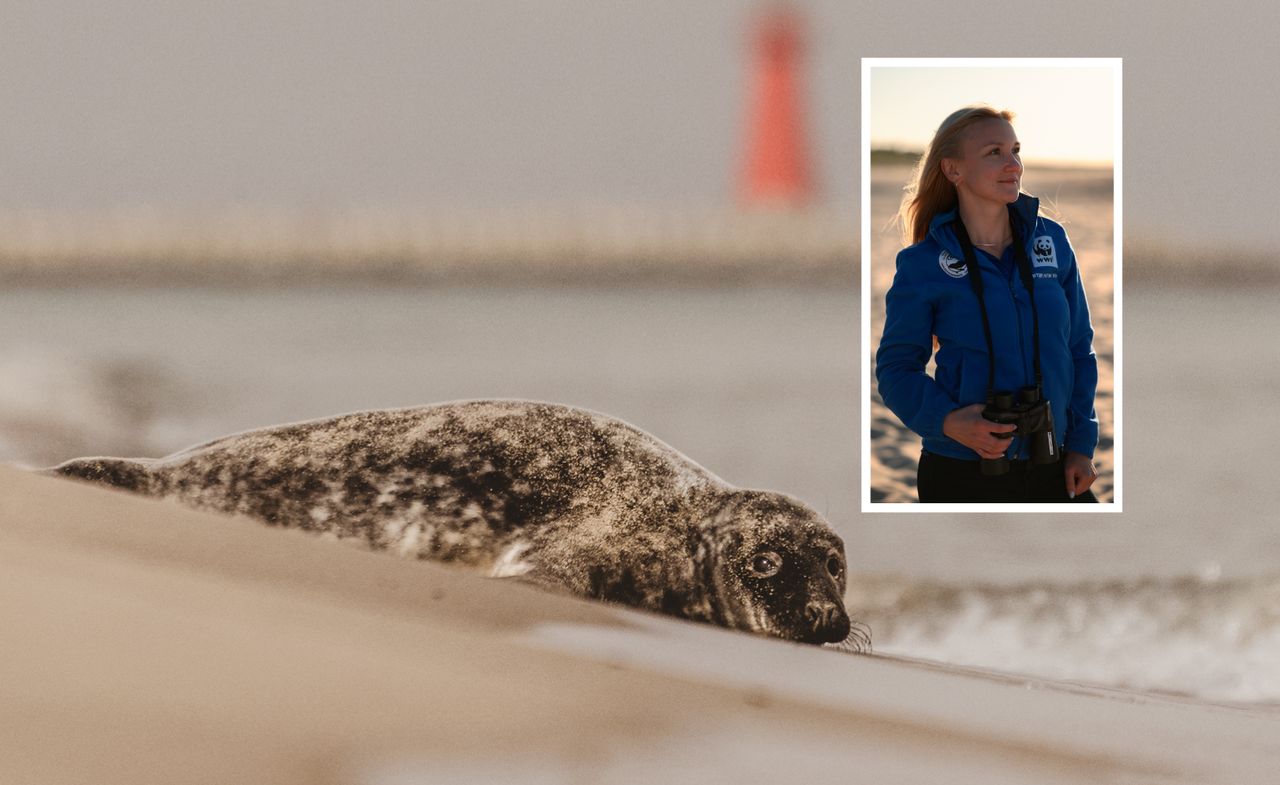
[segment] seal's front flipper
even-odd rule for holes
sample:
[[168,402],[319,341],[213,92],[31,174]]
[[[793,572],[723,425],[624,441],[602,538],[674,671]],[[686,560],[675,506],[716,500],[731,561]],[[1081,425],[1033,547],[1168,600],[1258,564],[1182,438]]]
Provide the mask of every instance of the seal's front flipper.
[[74,459],[42,472],[54,476],[65,476],[144,494],[150,493],[154,485],[154,478],[149,468],[149,461],[145,461],[115,458],[96,457]]

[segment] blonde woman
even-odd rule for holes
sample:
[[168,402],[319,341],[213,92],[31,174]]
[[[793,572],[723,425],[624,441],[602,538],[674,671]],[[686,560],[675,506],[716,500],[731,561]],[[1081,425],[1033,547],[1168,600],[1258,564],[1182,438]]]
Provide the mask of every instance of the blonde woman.
[[[924,443],[916,481],[920,502],[1096,502],[1090,487],[1097,475],[1092,462],[1099,427],[1093,404],[1098,375],[1088,308],[1078,266],[1063,227],[1039,214],[1039,200],[1020,191],[1023,167],[1011,112],[973,105],[952,113],[940,126],[921,160],[900,214],[908,246],[898,254],[895,278],[886,296],[886,323],[876,358],[877,387],[884,402]],[[925,372],[937,338],[936,373]]]

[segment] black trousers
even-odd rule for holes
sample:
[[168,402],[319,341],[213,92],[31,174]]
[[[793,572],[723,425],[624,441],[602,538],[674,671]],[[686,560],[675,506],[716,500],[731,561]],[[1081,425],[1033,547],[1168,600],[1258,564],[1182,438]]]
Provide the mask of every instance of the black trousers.
[[970,503],[1063,502],[1096,503],[1097,499],[1090,489],[1072,499],[1068,497],[1062,459],[1053,464],[1035,465],[1027,460],[1010,460],[1010,469],[1006,474],[993,477],[981,475],[980,461],[949,458],[922,450],[917,473],[917,489],[920,503]]

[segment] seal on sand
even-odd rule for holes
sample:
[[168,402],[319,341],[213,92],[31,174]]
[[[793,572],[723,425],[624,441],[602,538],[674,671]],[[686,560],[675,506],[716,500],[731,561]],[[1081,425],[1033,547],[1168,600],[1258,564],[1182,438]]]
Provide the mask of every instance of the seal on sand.
[[842,603],[847,578],[842,541],[817,512],[785,494],[732,487],[661,441],[617,419],[566,406],[518,401],[469,401],[406,409],[362,412],[231,435],[157,460],[86,458],[69,461],[48,471],[159,497],[173,498],[202,509],[248,515],[270,524],[357,538],[378,549],[479,568],[499,577],[516,576],[590,597],[761,634],[810,643],[837,642],[850,637],[851,624]]

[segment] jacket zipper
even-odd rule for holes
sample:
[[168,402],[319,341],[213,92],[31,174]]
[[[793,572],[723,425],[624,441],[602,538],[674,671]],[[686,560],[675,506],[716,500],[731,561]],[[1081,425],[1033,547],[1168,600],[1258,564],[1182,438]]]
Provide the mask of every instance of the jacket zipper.
[[[1002,272],[997,269],[995,271],[1002,280],[1009,293],[1018,330],[1019,357],[1023,370],[1023,379],[1028,379],[1028,373],[1026,361],[1025,340],[1021,313],[1018,307],[1013,281],[1005,277]],[[1023,459],[1023,438],[1014,436],[1011,441],[1010,448],[1006,455],[1012,458]],[[941,237],[935,237],[941,246],[954,254]],[[979,275],[986,260],[979,257]],[[994,358],[989,358],[989,362],[994,362]],[[985,264],[990,267],[989,263]]]

